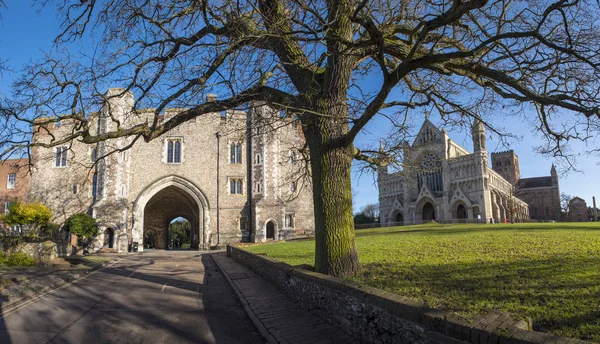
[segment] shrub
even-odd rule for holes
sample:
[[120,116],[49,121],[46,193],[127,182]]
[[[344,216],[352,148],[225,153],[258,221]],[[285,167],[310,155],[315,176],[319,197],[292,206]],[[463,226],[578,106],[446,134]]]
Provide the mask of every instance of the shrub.
[[65,229],[73,234],[77,235],[79,239],[83,239],[90,240],[95,237],[98,233],[98,227],[96,223],[96,219],[84,213],[78,213],[72,215],[67,220],[65,224]]
[[7,263],[8,257],[4,252],[0,252],[0,265],[3,265]]
[[52,216],[52,212],[47,207],[40,203],[29,203],[16,201],[11,203],[9,206],[9,213],[5,215],[0,215],[0,221],[11,227],[16,226],[24,233],[28,236],[36,237],[48,224]]
[[12,266],[34,266],[35,264],[34,258],[27,254],[19,252],[10,255],[7,260],[7,265]]

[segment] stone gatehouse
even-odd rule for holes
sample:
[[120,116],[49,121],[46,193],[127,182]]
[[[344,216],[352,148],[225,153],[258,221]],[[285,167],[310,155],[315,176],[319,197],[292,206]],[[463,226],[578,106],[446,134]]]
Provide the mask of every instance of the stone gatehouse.
[[[229,111],[203,115],[182,124],[159,138],[149,142],[133,137],[113,139],[93,145],[86,145],[76,141],[49,149],[35,147],[32,152],[31,199],[42,201],[54,211],[54,222],[63,223],[72,213],[85,212],[92,214],[101,226],[101,231],[94,245],[96,249],[108,247],[124,252],[132,242],[137,242],[141,251],[145,240],[154,240],[155,248],[164,248],[167,244],[167,227],[172,220],[183,216],[192,224],[191,247],[197,249],[231,242],[277,240],[314,235],[312,187],[305,171],[306,166],[299,149],[305,146],[301,128],[293,118],[260,104],[251,104],[249,111]],[[91,115],[97,134],[115,130],[117,121],[124,127],[154,119],[154,109],[132,111],[134,95],[121,89],[110,89],[100,111]],[[55,137],[63,137],[73,131],[73,123],[63,121],[46,128],[37,128],[33,138],[34,142],[49,142]],[[159,120],[166,121],[182,109],[165,109]],[[209,95],[207,101],[214,101],[217,96]]]

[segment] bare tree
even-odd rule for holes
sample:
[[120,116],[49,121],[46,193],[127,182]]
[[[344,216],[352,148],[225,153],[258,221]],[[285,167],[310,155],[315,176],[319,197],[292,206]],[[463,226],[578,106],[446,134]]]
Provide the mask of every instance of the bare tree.
[[[353,158],[376,166],[392,162],[402,143],[385,141],[386,155],[375,147],[354,147],[355,138],[375,116],[385,116],[399,132],[407,115],[421,111],[438,112],[444,119],[467,123],[468,117],[480,119],[493,131],[492,120],[513,114],[525,116],[532,110],[535,115],[526,120],[549,139],[543,151],[561,156],[568,152],[563,143],[592,136],[598,128],[599,102],[600,22],[596,0],[487,1],[483,0],[281,0],[235,1],[188,0],[176,1],[144,0],[96,1],[55,0],[64,28],[55,41],[59,47],[69,47],[71,42],[85,39],[87,45],[95,47],[94,53],[76,57],[65,52],[49,54],[46,59],[28,67],[11,100],[5,100],[0,145],[0,157],[28,153],[32,145],[52,146],[76,140],[89,144],[124,136],[151,141],[188,120],[207,113],[265,103],[297,114],[307,141],[313,186],[316,232],[315,270],[334,275],[352,274],[360,267],[354,240],[350,169]],[[124,126],[116,120],[115,130],[97,136],[90,127],[89,114],[103,99],[101,91],[109,84],[119,84],[137,95],[137,107],[155,107],[153,120]],[[37,118],[38,129],[67,118],[75,122],[72,132],[49,143],[31,143],[31,128]],[[164,122],[160,115],[166,107],[186,108]],[[220,101],[204,102],[206,93],[219,93]]]
[[573,197],[574,196],[572,196],[564,192],[560,194],[560,200],[561,212],[564,220],[565,219],[566,220],[569,210],[569,203]]
[[367,217],[372,218],[373,220],[379,216],[379,204],[370,203],[365,205],[361,208],[361,211],[359,212]]

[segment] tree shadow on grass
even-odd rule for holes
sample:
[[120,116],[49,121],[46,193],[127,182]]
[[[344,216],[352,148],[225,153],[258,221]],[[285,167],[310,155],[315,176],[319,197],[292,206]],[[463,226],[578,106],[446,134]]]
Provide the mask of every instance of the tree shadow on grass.
[[489,310],[496,309],[529,316],[534,320],[534,329],[582,339],[600,341],[600,273],[597,268],[600,264],[600,257],[592,257],[565,255],[538,260],[523,259],[509,262],[489,262],[485,261],[437,264],[418,263],[409,265],[393,262],[378,262],[364,265],[361,273],[353,279],[359,282],[423,301],[430,306],[467,315]]

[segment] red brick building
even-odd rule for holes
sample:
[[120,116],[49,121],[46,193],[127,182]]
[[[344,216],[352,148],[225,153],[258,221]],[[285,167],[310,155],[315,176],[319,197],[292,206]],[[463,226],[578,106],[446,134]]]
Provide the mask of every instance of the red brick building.
[[10,202],[17,200],[25,201],[30,189],[30,176],[28,172],[28,159],[10,159],[0,163],[0,214],[3,214],[7,212]]

